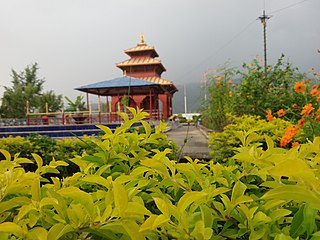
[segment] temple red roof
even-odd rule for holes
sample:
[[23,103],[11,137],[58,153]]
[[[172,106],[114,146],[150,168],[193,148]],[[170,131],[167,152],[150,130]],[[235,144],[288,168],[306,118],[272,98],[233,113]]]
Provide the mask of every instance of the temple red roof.
[[131,66],[144,65],[157,64],[162,65],[163,69],[164,68],[160,60],[159,60],[152,58],[146,57],[142,57],[144,58],[132,58],[124,61],[117,64],[116,65],[117,67],[126,66]]

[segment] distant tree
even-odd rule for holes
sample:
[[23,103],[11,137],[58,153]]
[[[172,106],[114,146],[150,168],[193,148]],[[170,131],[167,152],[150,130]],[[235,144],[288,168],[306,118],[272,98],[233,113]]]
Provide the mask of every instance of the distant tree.
[[48,111],[51,112],[56,112],[61,109],[62,109],[63,103],[63,97],[60,93],[60,95],[57,95],[51,90],[44,93],[40,96],[41,104],[39,107],[40,112],[44,112],[46,111],[45,107],[45,103],[48,103]]
[[12,87],[6,86],[3,96],[1,105],[0,110],[1,117],[8,118],[24,118],[26,115],[26,104],[28,100],[30,112],[34,112],[37,108],[40,112],[40,110],[45,108],[45,102],[48,101],[49,106],[50,110],[58,110],[62,105],[62,95],[56,95],[51,91],[43,94],[42,91],[45,80],[37,76],[39,67],[37,63],[35,63],[30,66],[27,66],[23,71],[19,73],[12,69]]

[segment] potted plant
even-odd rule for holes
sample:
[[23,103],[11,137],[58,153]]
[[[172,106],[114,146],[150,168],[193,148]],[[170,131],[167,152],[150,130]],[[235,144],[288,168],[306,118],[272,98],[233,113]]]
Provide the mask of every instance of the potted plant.
[[66,112],[71,112],[71,116],[74,120],[76,124],[83,124],[85,120],[87,117],[83,115],[83,111],[86,111],[85,103],[83,100],[83,96],[77,96],[76,100],[74,101],[67,97],[65,97],[66,101],[67,99],[68,105],[66,109]]

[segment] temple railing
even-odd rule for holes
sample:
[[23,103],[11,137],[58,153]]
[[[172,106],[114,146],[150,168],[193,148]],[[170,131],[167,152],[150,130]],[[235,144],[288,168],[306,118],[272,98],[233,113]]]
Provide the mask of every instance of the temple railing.
[[[122,118],[115,112],[108,112],[108,113],[96,111],[79,111],[75,112],[62,112],[32,113],[28,113],[24,125],[58,125],[79,124],[94,124],[122,122]],[[153,111],[145,110],[149,113],[149,117],[146,118],[146,120],[160,120],[162,115],[160,111],[156,110],[151,110]],[[126,113],[131,117],[131,113],[127,111]]]

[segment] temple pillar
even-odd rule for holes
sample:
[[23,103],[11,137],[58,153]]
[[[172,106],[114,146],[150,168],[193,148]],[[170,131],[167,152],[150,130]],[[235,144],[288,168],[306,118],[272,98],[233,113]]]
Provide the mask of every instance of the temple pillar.
[[169,99],[167,93],[163,94],[160,94],[158,95],[160,100],[162,103],[163,108],[162,117],[164,119],[168,118],[171,114],[170,115],[169,106]]

